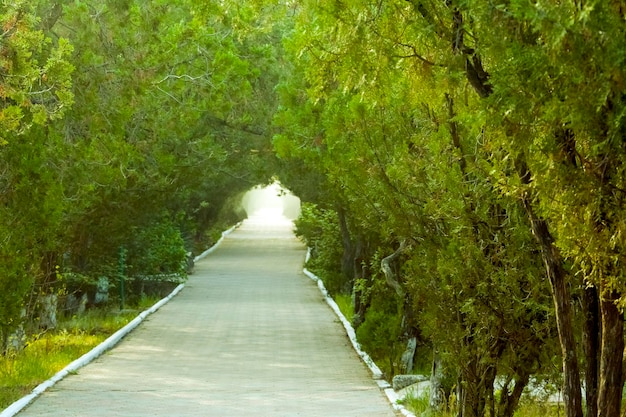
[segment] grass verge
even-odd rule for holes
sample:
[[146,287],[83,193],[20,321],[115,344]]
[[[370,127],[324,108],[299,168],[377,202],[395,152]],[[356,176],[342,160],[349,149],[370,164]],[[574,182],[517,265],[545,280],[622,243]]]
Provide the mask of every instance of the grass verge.
[[348,322],[352,322],[354,314],[352,299],[351,295],[347,294],[338,294],[332,297],[344,316],[348,321]]
[[121,312],[113,307],[93,309],[89,310],[82,315],[67,318],[60,321],[56,329],[32,337],[23,350],[10,352],[4,356],[0,356],[0,411],[4,409],[20,398],[30,393],[36,386],[50,378],[70,363],[92,349],[112,334],[124,326],[134,318],[142,311],[153,305],[159,299],[155,298],[143,297],[134,309]]

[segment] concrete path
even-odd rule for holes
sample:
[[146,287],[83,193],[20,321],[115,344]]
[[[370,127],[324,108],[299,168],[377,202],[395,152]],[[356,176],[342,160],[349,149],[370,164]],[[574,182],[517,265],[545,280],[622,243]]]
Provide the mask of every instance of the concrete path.
[[266,225],[249,220],[227,237],[218,250],[199,263],[182,292],[144,322],[115,348],[50,389],[17,416],[21,417],[42,416],[84,417],[99,416],[129,416],[278,417],[282,416],[351,417],[389,417],[397,415],[354,351],[335,315],[325,303],[315,284],[301,273],[306,248],[292,236],[290,223],[285,222]]

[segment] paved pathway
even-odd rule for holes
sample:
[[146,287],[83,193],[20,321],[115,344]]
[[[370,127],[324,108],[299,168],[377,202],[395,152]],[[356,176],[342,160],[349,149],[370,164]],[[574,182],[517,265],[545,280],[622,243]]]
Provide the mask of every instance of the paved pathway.
[[315,284],[301,273],[305,248],[293,237],[286,223],[269,226],[248,221],[224,241],[218,250],[196,265],[196,270],[181,293],[145,321],[115,348],[54,386],[18,415],[18,417],[45,416],[81,417],[102,416],[129,416],[278,417],[283,416],[350,417],[389,417],[397,415],[351,347],[343,329],[325,303]]

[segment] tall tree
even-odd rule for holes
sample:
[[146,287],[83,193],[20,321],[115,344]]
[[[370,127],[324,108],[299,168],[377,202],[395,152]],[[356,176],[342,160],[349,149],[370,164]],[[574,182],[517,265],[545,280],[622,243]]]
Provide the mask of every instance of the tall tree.
[[[513,187],[532,209],[536,219],[535,233],[547,239],[543,249],[552,253],[553,263],[563,258],[573,263],[587,285],[598,289],[603,329],[595,329],[602,336],[598,387],[597,416],[619,416],[622,393],[623,322],[621,302],[623,290],[621,220],[624,203],[621,188],[623,177],[623,152],[620,145],[623,135],[623,110],[624,10],[619,4],[608,2],[568,2],[558,4],[517,7],[504,3],[475,11],[479,21],[476,36],[485,40],[484,49],[489,56],[514,56],[513,60],[495,60],[491,80],[494,92],[493,107],[499,116],[492,119],[508,129],[502,142],[514,161],[525,160],[526,171]],[[558,286],[566,290],[568,282],[554,282],[553,287],[555,302],[565,307],[571,302],[566,296],[559,300]],[[576,359],[575,345],[564,349],[564,359],[574,364]],[[588,399],[588,415],[596,415],[593,397]],[[577,405],[572,404],[567,415],[582,415]],[[493,26],[494,14],[501,23]],[[596,387],[590,387],[588,392],[594,393]]]
[[[551,333],[549,324],[538,340],[529,323],[546,314],[545,298],[535,300],[540,309],[531,311],[522,302],[513,310],[496,307],[497,295],[484,292],[487,288],[522,300],[526,295],[514,295],[514,289],[524,288],[536,295],[540,282],[528,280],[525,274],[538,269],[537,256],[529,249],[520,258],[518,245],[532,247],[528,226],[513,201],[502,198],[491,182],[488,155],[482,152],[480,119],[468,124],[461,123],[480,99],[469,99],[459,78],[465,73],[465,67],[454,52],[448,52],[449,38],[435,36],[421,36],[442,48],[429,55],[422,54],[405,38],[420,37],[420,32],[414,25],[413,9],[409,4],[378,3],[367,9],[358,4],[322,7],[311,4],[300,16],[308,29],[295,35],[300,43],[299,58],[309,83],[306,87],[313,107],[319,110],[295,122],[309,126],[318,126],[318,133],[289,130],[295,146],[287,147],[285,135],[281,136],[278,149],[309,149],[311,169],[323,171],[342,193],[352,224],[386,237],[381,239],[385,278],[401,297],[410,296],[403,310],[419,309],[424,319],[418,322],[434,324],[423,329],[461,373],[464,415],[480,415],[488,405],[494,409],[493,382],[499,372],[518,382],[517,386],[508,386],[499,408],[500,415],[512,415],[531,370],[543,351],[539,349],[526,357],[503,359],[508,349],[520,350],[520,346],[542,346]],[[437,288],[449,288],[450,292],[442,291],[438,302],[421,306],[426,290],[432,294]],[[456,328],[452,338],[443,340],[434,329],[443,328]],[[513,329],[522,327],[516,337],[511,337]],[[402,274],[393,273],[403,262]],[[507,370],[496,366],[505,362],[509,364]],[[418,278],[426,272],[425,282]],[[493,325],[483,326],[492,318]]]
[[0,286],[2,290],[2,301],[0,307],[0,350],[4,351],[11,333],[23,321],[25,297],[34,279],[39,276],[39,265],[51,247],[51,237],[59,232],[60,195],[62,191],[58,185],[55,167],[49,164],[48,158],[53,152],[53,147],[46,140],[46,132],[51,122],[61,117],[72,102],[71,83],[72,65],[69,61],[72,48],[65,38],[52,39],[44,30],[46,25],[36,16],[37,7],[45,4],[41,2],[12,1],[0,4],[0,24],[2,28],[0,52],[0,233],[2,240],[0,247]]

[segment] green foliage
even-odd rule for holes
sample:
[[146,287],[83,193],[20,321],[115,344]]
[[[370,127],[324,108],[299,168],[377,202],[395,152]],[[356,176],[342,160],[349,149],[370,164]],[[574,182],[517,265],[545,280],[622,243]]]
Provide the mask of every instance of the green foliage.
[[185,271],[187,255],[184,242],[179,230],[175,225],[166,219],[156,223],[148,227],[144,227],[137,231],[136,238],[131,244],[127,259],[129,275],[159,275],[163,274],[176,275],[185,275]]
[[440,414],[436,413],[431,409],[430,404],[430,400],[429,395],[431,394],[427,391],[418,396],[409,396],[401,401],[401,404],[416,415],[427,417],[439,416],[443,417],[446,415],[442,413]]
[[6,408],[13,402],[30,393],[37,385],[51,377],[71,362],[79,357],[104,340],[104,336],[83,335],[79,337],[66,332],[60,332],[53,335],[51,334],[32,342],[29,347],[19,354],[0,357],[0,378],[3,382],[0,392],[0,408]]
[[57,38],[54,43],[50,37],[46,35],[41,21],[36,14],[36,7],[42,2],[36,1],[1,1],[0,6],[0,22],[2,42],[0,46],[0,71],[3,75],[0,87],[0,146],[5,145],[17,135],[26,134],[33,124],[44,125],[50,121],[61,118],[66,110],[73,102],[71,75],[74,68],[68,60],[73,49],[67,39]]
[[397,314],[397,311],[390,311],[384,307],[373,305],[367,312],[365,316],[365,321],[357,328],[357,337],[364,350],[368,352],[376,362],[380,364],[387,378],[393,377],[397,368],[400,356],[404,349],[401,339],[401,316]]
[[349,321],[353,318],[354,314],[353,302],[352,301],[352,296],[348,294],[335,294],[333,297],[334,301],[335,301],[344,317]]
[[[518,154],[506,154],[503,133],[511,123],[510,109],[489,107],[509,102],[520,116],[518,125],[524,126],[523,120],[537,120],[530,102],[517,109],[512,97],[533,88],[522,68],[540,78],[545,65],[535,68],[528,58],[533,49],[495,53],[497,43],[506,45],[515,35],[532,37],[524,25],[505,27],[511,14],[497,14],[494,4],[453,2],[432,3],[395,1],[362,3],[349,1],[339,7],[304,1],[296,14],[296,27],[286,45],[294,65],[289,78],[281,86],[283,105],[275,119],[282,132],[273,139],[278,156],[293,161],[292,173],[306,171],[323,174],[324,196],[314,196],[317,203],[344,208],[352,237],[360,249],[346,254],[347,242],[337,239],[336,248],[362,265],[353,290],[362,296],[366,311],[358,332],[378,357],[394,357],[394,341],[401,342],[404,330],[383,321],[413,320],[417,333],[440,352],[446,367],[469,387],[477,387],[475,412],[480,413],[480,398],[488,398],[494,390],[481,374],[521,380],[529,373],[549,373],[557,351],[552,304],[540,254],[520,199],[521,193],[514,163]],[[395,300],[398,296],[376,278],[382,259],[395,253],[390,269],[406,295],[405,308],[382,309],[380,299]],[[487,64],[495,73],[503,64],[521,81],[514,86],[493,76],[486,85],[481,72]],[[538,132],[526,130],[519,143],[532,144]],[[498,89],[520,88],[505,98]],[[341,256],[333,257],[335,270],[342,268]],[[560,99],[550,85],[551,96],[541,101]],[[502,36],[503,28],[511,29],[512,37]],[[520,4],[516,12],[528,13],[527,7]],[[452,33],[458,33],[457,44],[452,44]],[[563,12],[557,19],[567,19],[570,12]],[[515,57],[504,63],[503,56]],[[546,16],[535,10],[537,18]],[[407,248],[396,253],[401,244]]]
[[[87,1],[73,2],[3,2],[0,8],[3,41],[0,50],[0,145],[0,260],[0,286],[5,290],[0,298],[0,333],[4,340],[21,321],[23,307],[31,318],[34,304],[24,302],[46,292],[93,290],[98,277],[115,277],[118,272],[118,248],[128,247],[130,274],[180,273],[186,252],[205,250],[206,236],[242,218],[234,203],[240,193],[271,178],[274,161],[270,148],[270,122],[277,103],[274,89],[279,72],[281,22],[273,17],[283,16],[283,7],[256,2],[245,6],[228,2],[207,5],[187,0],[165,1]],[[57,266],[68,280],[57,281]]]
[[[509,192],[520,193],[529,192],[538,197],[540,213],[547,218],[553,228],[557,244],[566,258],[571,259],[589,282],[599,287],[623,292],[621,265],[623,195],[614,191],[621,188],[623,179],[624,152],[617,144],[624,135],[623,118],[624,39],[610,33],[623,33],[624,23],[617,8],[607,3],[596,2],[580,9],[568,4],[546,6],[542,9],[502,7],[502,12],[510,13],[508,24],[497,28],[490,25],[480,26],[479,35],[490,42],[485,55],[516,53],[516,60],[498,62],[494,66],[493,134],[489,139],[489,147],[502,147],[510,156],[508,166],[521,154],[526,155],[526,160],[533,175],[533,183],[523,186],[509,176],[500,175]],[[502,131],[504,114],[509,132]],[[522,66],[529,69],[520,72]]]
[[302,239],[311,251],[311,257],[308,263],[307,267],[322,278],[326,287],[331,294],[345,293],[345,278],[337,268],[341,261],[342,254],[341,235],[337,213],[333,210],[320,208],[314,204],[304,203],[301,207],[300,216],[295,221],[295,234]]
[[[3,302],[0,305],[0,350],[3,352],[8,345],[9,338],[15,329],[20,325],[23,318],[24,299],[30,288],[32,280],[22,275],[23,271],[19,268],[20,264],[14,258],[12,263],[6,263],[16,269],[3,268],[0,277],[0,291],[2,291],[2,298]],[[18,260],[23,266],[27,266],[27,261],[22,258]],[[3,257],[8,256],[3,254]]]
[[391,379],[399,368],[400,355],[403,353],[405,346],[403,342],[403,317],[393,294],[393,290],[386,285],[382,279],[375,279],[368,302],[369,307],[365,315],[364,320],[357,329],[356,333],[359,342],[363,347],[381,367],[387,378]]

